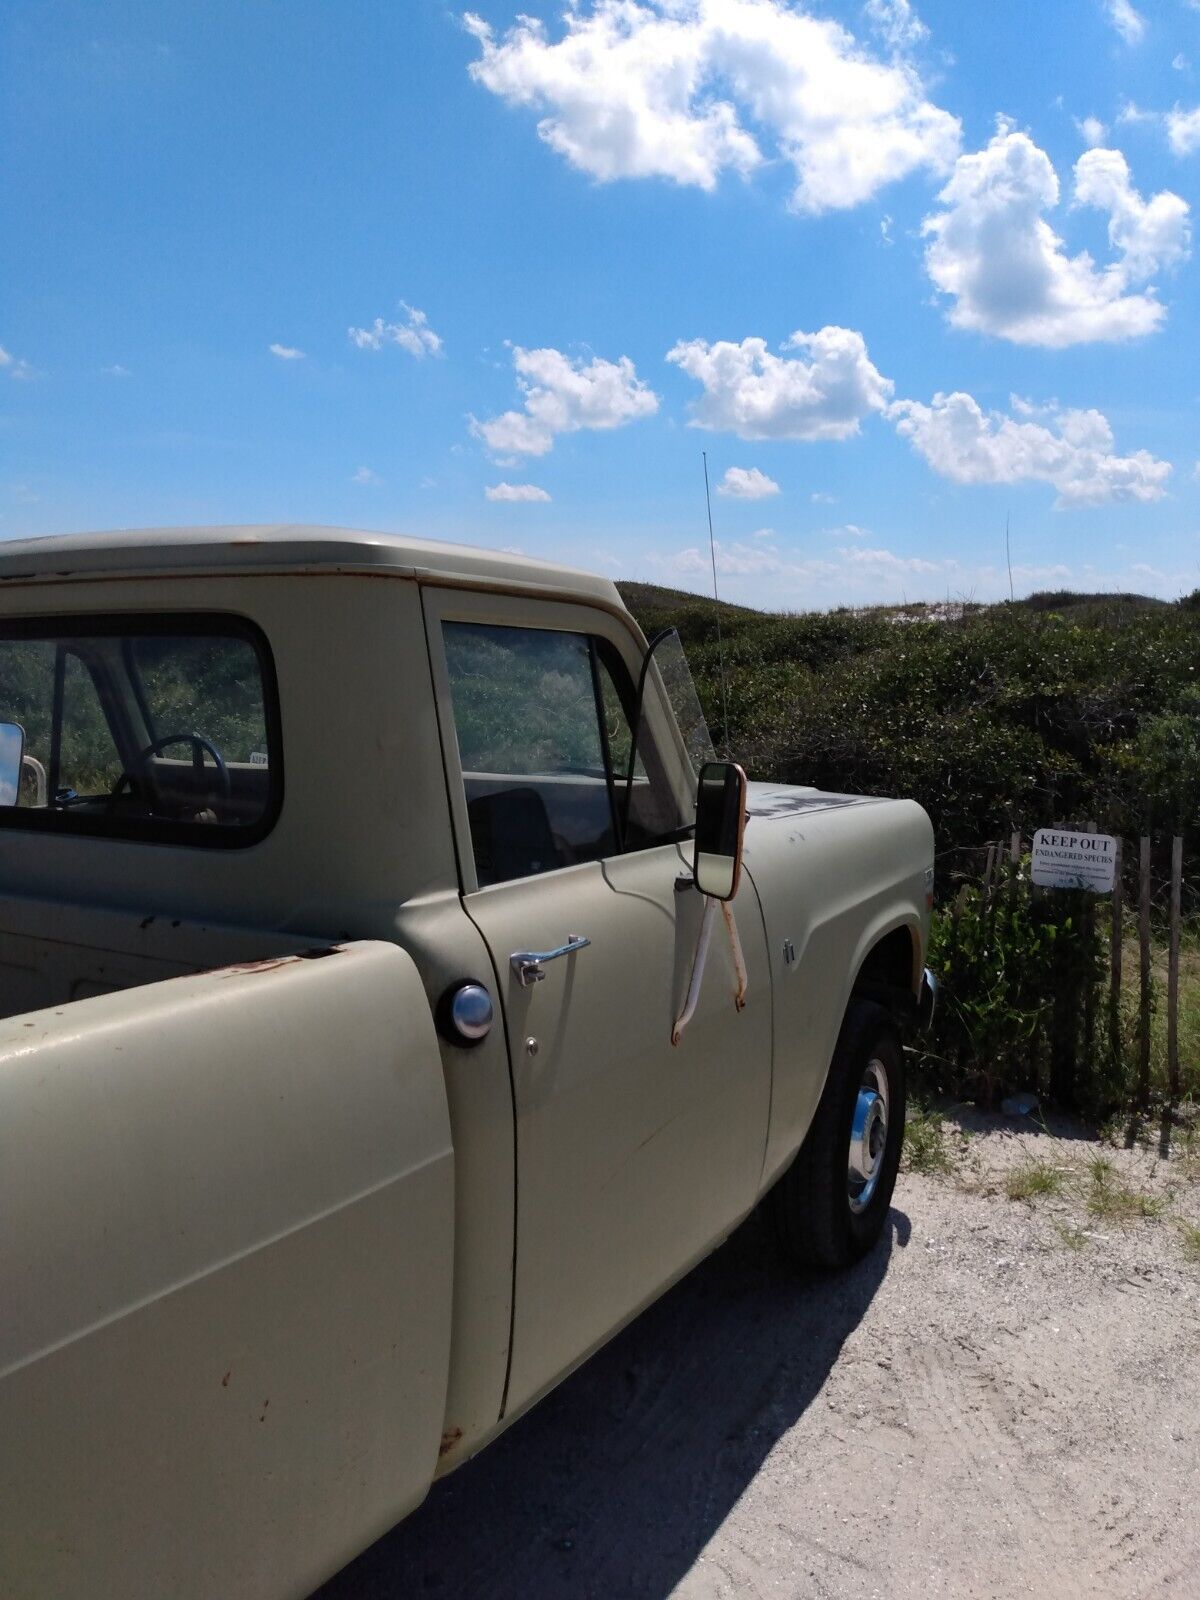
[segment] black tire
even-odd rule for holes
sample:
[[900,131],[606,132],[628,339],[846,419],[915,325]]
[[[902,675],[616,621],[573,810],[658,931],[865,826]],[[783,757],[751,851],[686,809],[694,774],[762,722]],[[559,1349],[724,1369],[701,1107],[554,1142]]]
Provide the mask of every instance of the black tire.
[[[905,1068],[899,1033],[888,1012],[873,1002],[852,1001],[846,1014],[817,1111],[801,1149],[766,1201],[784,1251],[798,1266],[831,1269],[846,1268],[867,1253],[880,1237],[891,1201],[902,1149],[905,1111]],[[864,1202],[865,1184],[852,1202],[847,1173],[851,1134],[860,1088],[877,1082],[882,1070],[887,1090],[886,1137],[880,1138],[882,1156],[871,1170],[875,1179]]]

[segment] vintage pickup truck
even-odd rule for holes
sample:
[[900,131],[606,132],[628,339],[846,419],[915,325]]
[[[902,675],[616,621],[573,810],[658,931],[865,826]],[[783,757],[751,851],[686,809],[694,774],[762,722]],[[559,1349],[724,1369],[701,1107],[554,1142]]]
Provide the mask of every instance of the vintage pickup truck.
[[649,646],[610,582],[518,557],[382,535],[282,526],[114,533],[0,544],[0,1594],[15,1598],[302,1596],[419,1503],[430,1485],[514,1420],[765,1201],[794,1260],[836,1267],[866,1252],[882,1230],[899,1158],[905,1098],[900,1029],[930,1003],[922,960],[932,888],[932,829],[918,805],[754,784],[713,756],[674,635]]

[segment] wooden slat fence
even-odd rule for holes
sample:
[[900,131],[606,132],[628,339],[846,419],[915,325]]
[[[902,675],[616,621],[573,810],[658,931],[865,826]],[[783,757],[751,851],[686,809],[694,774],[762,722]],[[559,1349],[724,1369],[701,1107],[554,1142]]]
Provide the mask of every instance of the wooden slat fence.
[[[1091,942],[1096,938],[1098,917],[1108,916],[1107,1009],[1103,1008],[1104,979],[1082,989],[1079,1037],[1070,1050],[1082,1049],[1086,1061],[1094,1050],[1107,1054],[1114,1081],[1119,1077],[1130,1085],[1135,1105],[1144,1109],[1152,1097],[1153,1018],[1156,1000],[1165,1005],[1165,1094],[1170,1104],[1177,1104],[1181,1093],[1180,1030],[1180,975],[1185,886],[1190,896],[1190,916],[1200,915],[1200,899],[1184,879],[1185,839],[1177,835],[1169,841],[1169,875],[1155,884],[1155,862],[1163,863],[1168,843],[1143,834],[1135,841],[1117,840],[1114,885],[1109,897],[1036,887],[1029,891],[1038,901],[1067,892],[1074,902],[1071,910]],[[959,922],[964,912],[971,879],[979,886],[979,917],[986,936],[1005,905],[1015,904],[1023,861],[1033,841],[1018,831],[973,852],[957,851],[952,876],[962,884],[946,911],[950,919],[947,978],[953,979]],[[1047,1074],[1052,1096],[1069,1100],[1074,1061],[1057,1057],[1053,1041],[1060,1033],[1057,1002]],[[1136,1005],[1123,1005],[1126,942],[1132,932],[1137,948]],[[1166,935],[1166,980],[1157,997],[1154,976],[1154,931]],[[1069,1011],[1073,997],[1063,993],[1062,1008]],[[1078,826],[1095,833],[1091,821]],[[963,856],[977,863],[973,872]],[[1069,831],[1071,824],[1052,824]]]

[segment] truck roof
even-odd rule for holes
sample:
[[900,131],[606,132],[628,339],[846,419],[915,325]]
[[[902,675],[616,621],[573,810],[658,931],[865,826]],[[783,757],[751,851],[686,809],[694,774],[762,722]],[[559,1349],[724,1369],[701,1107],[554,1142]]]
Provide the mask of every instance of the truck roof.
[[6,583],[227,572],[354,572],[473,581],[492,586],[548,589],[624,609],[613,582],[593,574],[511,553],[400,535],[315,525],[273,524],[126,529],[0,541],[0,588]]

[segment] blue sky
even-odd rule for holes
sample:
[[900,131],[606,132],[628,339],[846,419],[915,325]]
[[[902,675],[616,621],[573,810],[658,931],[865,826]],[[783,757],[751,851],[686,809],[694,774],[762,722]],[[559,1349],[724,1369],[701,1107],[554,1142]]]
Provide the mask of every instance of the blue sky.
[[0,27],[0,107],[7,153],[0,343],[0,536],[146,524],[296,520],[379,528],[519,550],[623,576],[703,589],[709,583],[701,452],[707,450],[723,595],[787,608],[1007,593],[1003,525],[1010,514],[1016,588],[1135,588],[1170,596],[1200,586],[1197,267],[1191,241],[1200,193],[1200,0],[1106,0],[789,5],[783,0],[580,0],[574,8],[475,0],[474,14],[433,2],[9,0]]

